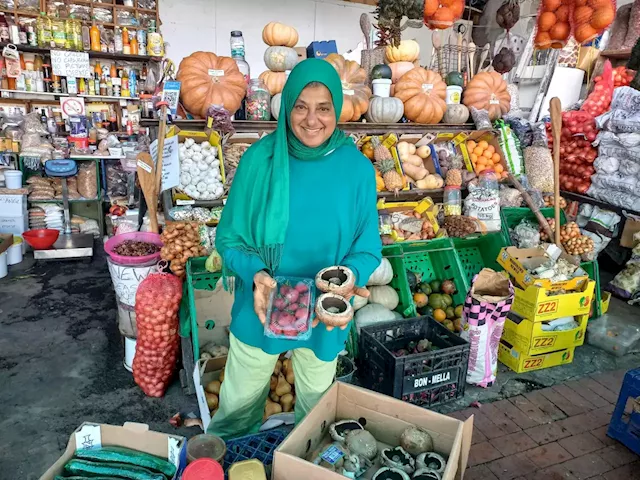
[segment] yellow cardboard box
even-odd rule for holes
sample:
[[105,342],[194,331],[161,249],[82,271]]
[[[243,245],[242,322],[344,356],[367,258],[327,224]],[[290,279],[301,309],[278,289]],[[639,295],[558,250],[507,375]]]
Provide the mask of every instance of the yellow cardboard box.
[[522,353],[505,341],[501,339],[498,352],[498,360],[509,368],[517,373],[522,373],[572,363],[574,356],[574,348],[569,348],[541,354],[531,355],[526,355]]
[[550,353],[562,349],[573,348],[583,345],[589,316],[588,314],[575,317],[575,321],[580,325],[574,329],[562,331],[545,331],[543,328],[546,322],[538,322],[525,319],[511,313],[506,319],[501,339],[510,344],[518,351],[526,355],[535,355],[545,353]]
[[595,281],[589,280],[574,291],[561,294],[555,295],[550,291],[538,286],[530,286],[523,290],[514,285],[515,295],[511,310],[521,316],[536,322],[570,316],[575,316],[589,314],[594,293],[595,285]]
[[[565,281],[553,282],[549,279],[541,279],[530,274],[529,271],[539,267],[547,262],[549,258],[545,251],[542,247],[526,249],[520,249],[516,247],[506,247],[501,249],[497,261],[515,280],[520,286],[525,288],[532,285],[543,287],[549,290],[575,290],[579,288],[588,281],[588,275],[580,275]],[[573,259],[563,253],[560,257],[572,263]]]

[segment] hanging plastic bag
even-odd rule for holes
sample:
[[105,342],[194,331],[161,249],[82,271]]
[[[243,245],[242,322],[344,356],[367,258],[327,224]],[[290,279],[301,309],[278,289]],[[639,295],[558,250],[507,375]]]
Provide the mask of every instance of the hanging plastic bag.
[[482,271],[474,277],[471,288],[468,293],[463,307],[462,328],[461,337],[470,343],[470,353],[466,382],[472,384],[483,387],[490,387],[496,379],[497,369],[498,343],[502,333],[506,317],[511,308],[514,297],[514,288],[507,276],[484,267]]
[[182,283],[180,279],[172,274],[160,273],[149,274],[140,284],[136,294],[135,309],[138,332],[135,357],[133,363],[133,371],[134,379],[147,396],[158,397],[163,396],[175,369],[179,347],[179,326],[178,313],[182,296]]
[[572,2],[572,0],[542,0],[539,7],[536,24],[536,32],[534,40],[535,47],[539,49],[557,48],[563,48],[569,39],[571,31],[569,20]]
[[586,3],[577,2],[573,11],[571,21],[575,38],[578,43],[583,44],[594,39],[604,32],[612,23],[616,14],[616,2],[613,0],[593,0]]
[[431,29],[446,29],[450,27],[458,20],[462,17],[465,5],[464,0],[426,0],[424,6],[424,14],[423,19],[426,26]]

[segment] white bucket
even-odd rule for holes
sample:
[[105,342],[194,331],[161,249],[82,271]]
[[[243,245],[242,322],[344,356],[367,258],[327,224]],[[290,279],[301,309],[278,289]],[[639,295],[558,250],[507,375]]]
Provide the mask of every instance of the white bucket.
[[14,265],[19,264],[23,260],[22,239],[15,239],[21,241],[14,241],[13,245],[7,249],[7,265]]
[[446,87],[446,104],[460,104],[463,89],[459,86],[452,85]]
[[373,95],[381,97],[390,97],[390,91],[392,82],[391,79],[372,79],[373,91]]
[[113,284],[116,295],[116,299],[123,304],[133,307],[135,306],[135,296],[140,283],[156,268],[157,261],[155,260],[148,264],[142,265],[121,265],[114,262],[108,256],[107,261]]
[[124,358],[123,363],[124,368],[131,372],[132,372],[132,367],[135,355],[136,347],[136,339],[134,338],[124,337],[124,344],[125,354]]
[[5,170],[4,174],[6,187],[8,189],[18,189],[22,188],[22,172],[18,170]]
[[7,251],[0,253],[0,278],[4,278],[8,274],[7,259]]

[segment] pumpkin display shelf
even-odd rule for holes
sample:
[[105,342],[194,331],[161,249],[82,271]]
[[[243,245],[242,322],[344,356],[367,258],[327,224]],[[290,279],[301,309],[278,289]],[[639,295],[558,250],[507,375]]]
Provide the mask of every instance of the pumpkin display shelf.
[[[162,61],[162,57],[156,57],[150,56],[115,53],[92,51],[76,51],[79,53],[88,53],[89,58],[106,59],[123,61],[142,62],[152,62],[150,61],[158,62]],[[50,54],[51,50],[59,50],[66,51],[68,50],[56,48],[51,49],[36,47],[21,44],[19,45],[15,45],[18,51],[24,53],[33,53],[45,55]],[[0,49],[1,49],[10,44],[7,42],[0,42]]]

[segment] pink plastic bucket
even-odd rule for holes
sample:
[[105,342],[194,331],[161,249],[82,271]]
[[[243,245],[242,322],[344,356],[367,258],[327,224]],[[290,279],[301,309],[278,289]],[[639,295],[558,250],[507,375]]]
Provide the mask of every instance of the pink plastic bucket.
[[163,245],[159,234],[147,232],[128,232],[111,237],[105,244],[104,247],[106,252],[115,263],[122,265],[139,265],[160,260],[160,252],[150,255],[136,257],[119,255],[114,252],[114,248],[118,245],[127,240],[133,240],[151,243],[162,247]]

